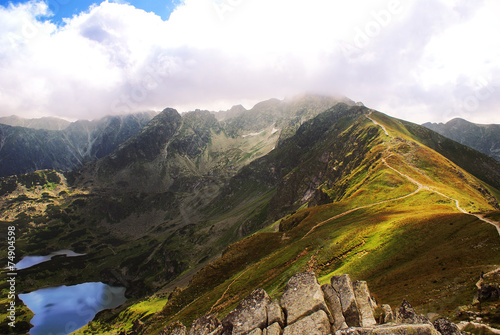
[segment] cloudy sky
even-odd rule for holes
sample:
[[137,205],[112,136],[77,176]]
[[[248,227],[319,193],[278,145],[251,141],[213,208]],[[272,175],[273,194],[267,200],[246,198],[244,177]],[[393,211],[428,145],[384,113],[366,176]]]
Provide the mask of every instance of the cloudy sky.
[[249,109],[256,102],[274,97],[284,98],[303,93],[343,95],[390,115],[416,122],[444,122],[454,117],[462,117],[477,123],[500,123],[500,1],[496,0],[213,0],[118,1],[54,0],[8,1],[0,0],[0,116],[15,115],[26,117],[57,116],[72,120],[80,118],[91,119],[106,115],[173,107],[181,111],[199,109],[222,110],[241,103]]

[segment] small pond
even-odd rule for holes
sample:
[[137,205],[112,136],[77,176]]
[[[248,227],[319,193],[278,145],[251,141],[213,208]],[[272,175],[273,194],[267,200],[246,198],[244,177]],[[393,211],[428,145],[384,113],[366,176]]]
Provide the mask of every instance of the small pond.
[[100,282],[90,282],[77,285],[41,289],[30,293],[23,294],[19,294],[19,297],[30,310],[35,314],[33,318],[30,322],[34,327],[30,330],[29,334],[34,335],[66,335],[86,325],[99,311],[117,307],[126,301],[124,287],[113,287]]
[[85,254],[74,253],[76,252],[69,250],[58,250],[60,251],[52,252],[51,254],[44,256],[26,256],[21,259],[16,265],[16,269],[19,270],[26,269],[32,266],[48,261],[52,259],[52,257],[59,255],[65,255],[68,257],[72,257],[81,256]]

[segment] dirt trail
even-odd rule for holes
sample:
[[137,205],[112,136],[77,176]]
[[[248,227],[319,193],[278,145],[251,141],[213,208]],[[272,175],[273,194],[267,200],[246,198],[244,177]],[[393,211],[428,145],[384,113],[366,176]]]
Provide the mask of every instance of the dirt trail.
[[212,306],[209,312],[209,314],[213,312],[214,308],[224,299],[227,293],[231,287],[235,282],[252,268],[250,265],[248,268],[239,275],[228,285],[226,289],[221,296]]
[[[468,213],[465,209],[461,208],[458,200],[448,196],[428,186],[421,183],[402,172],[389,165],[385,159],[393,155],[391,154],[386,157],[381,159],[384,165],[405,178],[412,183],[417,186],[416,190],[406,195],[400,197],[389,199],[366,205],[354,208],[323,221],[312,227],[307,234],[306,234],[301,238],[304,238],[310,234],[316,229],[327,223],[356,211],[362,209],[382,204],[389,202],[403,199],[414,195],[422,190],[427,190],[455,202],[456,208],[462,213],[474,216],[480,220],[496,227],[496,228],[500,236],[500,222],[495,221],[485,218],[484,214],[474,213]],[[370,116],[372,111],[367,115],[365,115],[367,118],[382,129],[386,135],[393,139],[394,137],[388,133],[387,129],[382,125],[374,120]]]
[[[489,224],[493,225],[497,230],[500,236],[500,222],[488,219],[483,216],[486,214],[476,213],[468,213],[465,209],[461,208],[458,200],[439,192],[428,186],[424,185],[413,179],[407,175],[388,165],[384,158],[382,160],[384,164],[394,171],[407,179],[411,182],[419,187],[419,189],[425,189],[440,195],[455,202],[456,208],[463,213],[474,216],[480,220]],[[366,117],[370,120],[376,125],[382,128],[386,135],[392,138],[395,138],[388,133],[385,127],[374,120],[369,116],[373,113],[371,111]]]

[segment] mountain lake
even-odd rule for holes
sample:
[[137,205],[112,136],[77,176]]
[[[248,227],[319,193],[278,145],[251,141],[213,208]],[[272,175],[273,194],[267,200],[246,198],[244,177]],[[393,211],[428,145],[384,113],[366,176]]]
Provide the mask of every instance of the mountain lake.
[[[110,286],[101,282],[88,282],[82,284],[67,286],[65,285],[56,287],[40,289],[32,292],[18,295],[23,302],[35,315],[30,322],[33,326],[29,332],[32,335],[65,335],[71,333],[84,326],[93,319],[97,313],[105,309],[109,309],[118,307],[126,301],[125,294],[125,287],[116,287]],[[50,261],[52,257],[59,255],[65,255],[69,257],[83,256],[70,250],[61,250],[45,256],[26,256],[15,265],[18,270],[25,269],[43,262]]]

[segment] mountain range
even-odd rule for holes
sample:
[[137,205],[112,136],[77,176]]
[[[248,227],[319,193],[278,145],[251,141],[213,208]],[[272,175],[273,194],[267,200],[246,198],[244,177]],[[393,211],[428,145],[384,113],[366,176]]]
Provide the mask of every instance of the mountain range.
[[6,176],[26,173],[44,169],[55,169],[65,171],[70,171],[82,167],[84,163],[101,158],[109,154],[119,145],[138,132],[155,116],[154,112],[139,113],[121,116],[110,116],[92,121],[81,120],[70,123],[64,120],[54,118],[28,119],[23,119],[15,117],[0,118],[0,176]]
[[485,125],[472,123],[463,119],[456,118],[444,124],[442,123],[426,123],[422,125],[442,135],[481,152],[499,161],[500,161],[500,125],[494,124],[489,124]]
[[[500,261],[500,242],[496,226],[500,218],[500,164],[492,158],[419,125],[393,118],[345,98],[303,96],[292,99],[263,101],[248,111],[240,105],[220,114],[199,110],[182,114],[168,107],[108,154],[69,172],[46,170],[0,178],[0,226],[17,225],[19,254],[34,254],[66,249],[87,254],[77,259],[62,258],[20,271],[31,281],[19,283],[19,292],[41,287],[95,281],[126,286],[129,302],[118,310],[101,313],[82,333],[130,332],[137,323],[136,333],[155,334],[176,319],[187,325],[205,313],[216,313],[224,317],[241,300],[260,286],[273,298],[281,295],[289,278],[298,271],[313,271],[323,284],[333,276],[349,272],[353,279],[367,280],[374,296],[390,304],[398,304],[404,296],[419,310],[437,312],[452,317],[456,308],[470,303],[479,273],[495,270]],[[27,322],[30,314],[26,309],[22,317]]]

